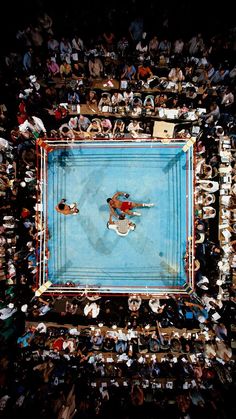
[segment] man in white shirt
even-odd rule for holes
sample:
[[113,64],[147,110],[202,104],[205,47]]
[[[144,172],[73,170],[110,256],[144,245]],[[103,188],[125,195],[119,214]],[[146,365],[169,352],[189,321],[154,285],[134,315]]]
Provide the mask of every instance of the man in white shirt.
[[180,67],[176,66],[177,67],[173,67],[170,71],[168,75],[168,79],[173,82],[179,82],[184,80],[184,76],[182,70],[181,71]]
[[42,120],[40,118],[33,116],[28,116],[28,118],[24,123],[19,125],[19,131],[22,133],[30,131],[33,133],[41,134],[42,132],[44,136],[46,133],[46,129],[44,125]]
[[108,229],[113,230],[115,230],[118,235],[123,236],[127,236],[130,230],[134,230],[136,227],[136,225],[132,222],[125,218],[125,215],[122,214],[120,215],[118,220],[114,221],[112,219],[112,215],[110,214],[109,220],[107,224]]

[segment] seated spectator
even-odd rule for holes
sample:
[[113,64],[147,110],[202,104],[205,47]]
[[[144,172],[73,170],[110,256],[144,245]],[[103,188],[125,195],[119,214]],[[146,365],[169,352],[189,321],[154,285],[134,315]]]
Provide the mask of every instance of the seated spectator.
[[[178,94],[172,94],[172,95],[168,97],[166,103],[166,107],[172,109],[176,109],[182,106],[181,100]],[[160,99],[157,99],[157,103],[159,100]]]
[[59,51],[59,43],[51,34],[50,36],[49,34],[48,39],[47,45],[49,53],[52,57],[56,57]]
[[179,66],[174,66],[176,67],[173,67],[170,71],[168,75],[168,79],[173,82],[180,82],[184,80],[184,76],[182,71]]
[[106,92],[103,92],[101,96],[101,98],[98,104],[98,109],[102,112],[110,112],[111,110],[112,103],[111,101],[111,97],[110,93]]
[[209,63],[206,69],[207,71],[207,80],[210,80],[213,76],[215,73],[215,69],[212,63]]
[[63,60],[62,64],[60,66],[60,74],[62,78],[68,78],[72,76],[72,72],[71,65],[65,60]]
[[101,123],[100,119],[94,118],[87,129],[87,132],[90,133],[92,134],[90,135],[100,134],[102,131]]
[[206,68],[205,69],[203,65],[196,70],[196,74],[193,78],[192,81],[203,88],[203,86],[207,85],[207,83],[210,84],[209,79],[208,81],[208,76]]
[[236,76],[236,64],[233,69],[230,71],[229,76],[230,80],[233,82],[235,80]]
[[222,97],[221,104],[221,108],[223,112],[230,112],[234,103],[234,95],[231,88],[229,87],[227,87]]
[[154,96],[152,95],[147,95],[144,100],[143,105],[144,108],[149,115],[152,112],[154,112]]
[[62,105],[58,105],[54,111],[54,115],[56,120],[59,121],[64,120],[67,116],[69,111],[68,110],[67,106]]
[[113,32],[108,28],[107,27],[102,36],[106,47],[108,51],[112,51],[114,47],[115,36]]
[[216,342],[216,356],[222,359],[223,361],[228,362],[232,357],[232,349],[222,340],[218,341],[220,342]]
[[122,94],[117,90],[115,90],[111,98],[112,106],[115,107],[120,105],[120,103],[124,101],[124,98]]
[[121,79],[131,80],[135,79],[136,73],[136,69],[134,65],[129,61],[124,65],[124,66],[121,73]]
[[[87,90],[84,85],[79,82],[78,84],[77,82],[77,88],[80,98],[80,103],[82,104],[86,104],[86,96]],[[72,77],[73,79],[73,74]]]
[[188,82],[192,82],[192,81],[194,74],[194,69],[195,65],[194,62],[190,61],[186,64],[185,69],[185,81]]
[[197,185],[199,185],[200,189],[204,190],[210,193],[212,193],[216,192],[219,188],[219,183],[215,181],[199,180],[197,181]]
[[107,118],[103,118],[101,121],[102,132],[103,136],[107,137],[108,139],[109,137],[109,135],[112,131],[112,126],[111,121]]
[[216,102],[212,102],[210,105],[209,113],[208,111],[206,114],[202,115],[202,119],[204,119],[206,123],[212,125],[219,120],[220,116],[220,111],[219,107]]
[[171,42],[166,39],[165,39],[161,41],[160,41],[158,49],[159,49],[160,54],[163,54],[165,56],[169,56],[171,49]]
[[157,55],[159,43],[158,38],[155,34],[149,42],[149,51],[151,55],[151,56],[155,57]]
[[49,73],[49,77],[54,77],[58,75],[60,75],[60,69],[58,65],[55,60],[53,60],[49,58],[48,60],[47,58],[46,65]]
[[101,59],[92,55],[91,54],[89,58],[88,65],[89,73],[90,77],[95,78],[102,78],[103,72],[103,65]]
[[184,46],[184,42],[183,42],[182,38],[178,38],[180,39],[175,40],[173,47],[173,50],[174,54],[182,54]]
[[198,63],[199,68],[200,67],[204,67],[205,68],[207,67],[209,62],[208,61],[207,56],[208,58],[208,53],[205,49],[200,56]]
[[70,129],[74,130],[78,129],[78,118],[76,115],[75,117],[71,117],[69,121],[68,120],[68,125]]
[[92,317],[90,318],[95,318],[99,315],[100,309],[99,305],[94,302],[90,303],[90,302],[86,304],[84,308],[84,312],[85,316]]
[[123,36],[118,42],[117,45],[117,49],[119,53],[120,53],[122,57],[125,56],[126,53],[129,47],[129,42],[127,38],[125,37],[127,36]]
[[42,33],[40,29],[41,28],[35,27],[31,27],[30,30],[30,34],[33,44],[36,48],[39,47],[41,47],[43,43],[43,38]]
[[64,139],[69,140],[67,139],[74,141],[75,139],[75,135],[73,129],[71,129],[67,123],[65,123],[60,126],[59,131],[61,138]]
[[214,194],[206,193],[207,194],[203,194],[203,198],[202,202],[204,206],[206,206],[210,205],[215,202],[215,196]]
[[38,17],[39,28],[44,32],[51,35],[53,34],[52,25],[53,27],[53,21],[51,17],[45,12],[41,13],[40,14]]
[[165,107],[167,106],[167,102],[168,98],[166,94],[159,94],[161,95],[156,95],[155,98],[155,108],[162,107],[166,108]]
[[138,42],[136,46],[136,50],[138,53],[138,57],[140,60],[144,60],[144,58],[146,54],[148,51],[148,44],[146,39],[144,38]]
[[210,206],[203,206],[202,209],[202,218],[205,219],[214,218],[216,215],[216,209]]
[[92,90],[89,90],[86,96],[86,104],[90,106],[94,106],[97,107],[98,101],[97,95],[96,91]]
[[86,132],[89,127],[91,123],[91,122],[88,117],[84,116],[85,115],[80,114],[78,118],[78,129],[81,131]]
[[138,80],[142,80],[146,82],[148,79],[149,78],[153,76],[153,74],[151,70],[147,61],[144,61],[143,64],[138,67],[138,69],[137,76]]
[[142,110],[142,101],[141,97],[137,96],[135,96],[133,100],[132,109],[132,115],[133,117],[137,117],[141,116]]
[[80,102],[79,93],[78,95],[77,91],[71,88],[68,92],[68,96],[67,103],[73,105],[79,104]]
[[136,120],[134,120],[130,122],[127,127],[128,132],[130,133],[133,138],[138,138],[138,134],[142,132],[143,130],[144,129],[140,126],[140,122]]
[[72,51],[75,52],[79,53],[83,51],[84,51],[84,43],[83,41],[78,34],[74,34],[76,35],[73,37],[71,45],[72,45]]
[[112,133],[115,138],[120,138],[124,136],[125,124],[121,119],[117,119],[115,122]]
[[142,39],[143,29],[143,24],[144,26],[143,19],[141,16],[136,16],[135,19],[133,19],[129,26],[129,33],[132,40],[135,43]]
[[32,72],[33,68],[33,49],[30,47],[26,52],[23,57],[23,69],[28,73]]
[[133,98],[134,94],[132,90],[130,89],[132,88],[128,88],[124,91],[123,95],[126,107],[127,106],[128,106],[132,105],[133,101]]
[[131,390],[130,396],[131,398],[131,402],[133,406],[142,406],[144,402],[144,395],[143,391],[140,387],[139,385],[132,385]]
[[102,335],[100,330],[96,330],[96,331],[92,337],[91,335],[92,349],[93,349],[97,351],[97,350],[101,350],[103,343],[104,337]]
[[72,67],[71,65],[72,71],[72,78],[76,80],[80,79],[84,77],[84,69],[82,64],[80,64],[78,60],[76,61],[72,61]]

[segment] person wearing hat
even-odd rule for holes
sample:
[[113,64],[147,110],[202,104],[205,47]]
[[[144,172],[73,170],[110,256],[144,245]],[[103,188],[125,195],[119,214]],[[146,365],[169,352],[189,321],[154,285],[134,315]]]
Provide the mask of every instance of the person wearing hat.
[[64,215],[71,215],[71,214],[75,215],[75,214],[79,213],[79,208],[78,210],[77,205],[78,204],[74,203],[70,205],[65,204],[66,200],[67,199],[61,199],[61,200],[55,208],[57,212],[58,212]]

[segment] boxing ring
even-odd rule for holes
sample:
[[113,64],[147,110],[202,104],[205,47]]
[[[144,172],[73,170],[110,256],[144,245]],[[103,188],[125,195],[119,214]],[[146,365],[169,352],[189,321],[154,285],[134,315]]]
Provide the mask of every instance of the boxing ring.
[[[194,208],[193,196],[194,180],[194,154],[193,147],[189,147],[184,151],[185,142],[176,140],[166,144],[159,141],[130,140],[122,142],[114,141],[77,141],[70,143],[64,141],[39,139],[37,143],[38,201],[42,205],[36,215],[36,223],[38,230],[38,243],[37,247],[38,265],[37,287],[50,283],[48,292],[73,294],[86,291],[107,294],[133,293],[150,294],[185,294],[194,290],[194,242],[193,238]],[[107,228],[109,209],[106,199],[118,191],[124,191],[130,194],[129,200],[136,202],[154,203],[154,207],[136,209],[143,215],[131,218],[137,227],[125,237],[121,237]],[[55,207],[62,198],[66,198],[69,205],[76,201],[80,210],[79,214],[66,216],[55,211]]]

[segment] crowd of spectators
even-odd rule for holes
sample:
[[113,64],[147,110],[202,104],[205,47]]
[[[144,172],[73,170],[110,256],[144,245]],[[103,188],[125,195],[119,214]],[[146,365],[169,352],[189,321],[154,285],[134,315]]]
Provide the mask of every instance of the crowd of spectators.
[[[16,30],[15,46],[5,56],[0,69],[0,218],[0,342],[1,348],[0,371],[0,418],[79,418],[108,417],[131,418],[145,415],[151,418],[233,418],[236,410],[232,406],[235,372],[235,330],[233,325],[235,320],[235,163],[235,115],[234,88],[236,75],[235,62],[235,31],[205,39],[199,32],[190,39],[169,39],[157,33],[149,33],[141,18],[134,19],[121,37],[106,29],[95,37],[82,39],[78,32],[56,33],[56,24],[46,12],[36,20]],[[178,109],[178,118],[194,109],[205,109],[187,129],[180,127],[175,133],[176,137],[189,138],[197,128],[196,144],[195,197],[195,256],[194,263],[196,290],[183,298],[166,295],[161,298],[135,295],[109,298],[84,291],[73,298],[49,295],[35,298],[37,265],[37,241],[42,232],[37,228],[38,195],[41,186],[37,176],[35,143],[39,137],[63,138],[69,141],[79,139],[135,137],[145,134],[152,139],[153,117],[159,117],[161,108]],[[95,109],[96,117],[78,112],[83,104]],[[228,233],[220,234],[219,218]],[[102,79],[100,88],[94,88],[94,81]],[[150,94],[144,91],[154,88],[161,90]],[[115,80],[119,80],[119,89],[114,88]],[[224,179],[226,174],[231,176],[230,187],[229,180]],[[224,144],[228,145],[226,157]],[[186,269],[189,260],[186,254]]]

